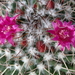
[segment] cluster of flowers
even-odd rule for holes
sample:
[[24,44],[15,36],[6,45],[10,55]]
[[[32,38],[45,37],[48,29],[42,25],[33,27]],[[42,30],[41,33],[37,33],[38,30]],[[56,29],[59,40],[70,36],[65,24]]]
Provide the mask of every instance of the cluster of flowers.
[[[8,11],[9,16],[5,15],[5,17],[0,16],[0,44],[2,44],[2,48],[4,47],[4,51],[3,49],[0,50],[0,59],[4,58],[3,57],[7,60],[6,61],[5,63],[2,59],[2,62],[5,64],[10,66],[5,66],[6,69],[0,74],[4,74],[5,73],[7,69],[13,70],[13,66],[14,67],[14,70],[12,74],[11,75],[15,74],[15,71],[18,70],[20,71],[17,73],[22,75],[22,69],[25,71],[24,74],[31,75],[37,75],[37,74],[41,75],[41,71],[43,75],[47,75],[48,73],[51,75],[55,75],[55,74],[57,70],[59,75],[60,75],[60,69],[64,67],[68,72],[69,73],[73,70],[69,70],[65,62],[66,62],[68,60],[67,65],[69,63],[71,66],[71,63],[68,62],[71,61],[67,58],[66,53],[68,53],[68,51],[73,51],[74,53],[75,41],[75,29],[74,20],[72,15],[74,11],[73,6],[74,0],[68,0],[70,1],[61,0],[59,3],[59,0],[22,0],[13,0],[9,2],[8,3],[5,7],[7,7],[6,10],[6,14]],[[75,59],[72,59],[73,63],[75,62]],[[10,61],[14,64],[12,65],[10,62]],[[50,72],[52,69],[53,71],[54,72]],[[11,18],[10,16],[15,16]],[[67,59],[66,61],[64,59],[64,58]],[[6,43],[9,42],[9,44]],[[13,60],[13,63],[12,61],[10,60]],[[46,70],[47,74],[45,72]],[[15,14],[19,14],[17,15]],[[13,46],[15,47],[12,47]],[[57,64],[54,64],[55,63]],[[53,66],[53,69],[52,68]],[[24,68],[26,69],[23,69]]]
[[[69,51],[70,49],[70,45],[73,45],[75,48],[75,29],[74,24],[73,26],[71,21],[69,22],[65,22],[67,21],[63,22],[59,21],[61,20],[55,20],[57,21],[53,22],[52,23],[54,30],[48,30],[48,32],[53,34],[54,36],[55,37],[51,40],[58,41],[59,43],[60,46],[61,44],[61,50],[65,50],[65,46]],[[0,31],[0,43],[3,44],[6,42],[7,39],[9,43],[10,42],[14,47],[14,41],[13,40],[15,35],[14,34],[18,32],[23,31],[23,29],[21,29],[20,30],[19,25],[17,25],[15,20],[17,16],[13,17],[11,17],[7,16],[3,18],[4,17],[0,16],[0,28],[1,26]],[[37,43],[37,47],[39,51],[40,49],[40,52],[44,52],[45,48],[46,50],[47,48],[45,45],[45,43],[44,45],[42,41],[38,41]],[[24,45],[27,43],[26,40],[22,42],[22,44],[25,43]]]

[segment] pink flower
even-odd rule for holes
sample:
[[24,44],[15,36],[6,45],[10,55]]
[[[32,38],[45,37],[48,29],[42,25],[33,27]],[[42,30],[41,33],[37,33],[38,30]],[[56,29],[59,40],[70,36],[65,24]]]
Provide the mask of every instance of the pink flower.
[[48,32],[53,34],[55,36],[52,40],[60,42],[59,43],[60,46],[61,44],[61,50],[65,50],[65,46],[69,51],[70,49],[70,45],[73,45],[75,48],[75,29],[73,24],[72,26],[72,22],[63,22],[63,23],[59,20],[55,20],[57,21],[52,23],[54,30],[48,30]]
[[20,15],[13,16],[15,17],[10,17],[6,15],[5,17],[0,16],[0,42],[1,44],[5,44],[6,40],[7,41],[13,45],[14,46],[15,46],[15,42],[13,41],[14,35],[18,32],[23,31],[23,29],[21,29],[20,30],[19,25],[16,24],[16,18]]

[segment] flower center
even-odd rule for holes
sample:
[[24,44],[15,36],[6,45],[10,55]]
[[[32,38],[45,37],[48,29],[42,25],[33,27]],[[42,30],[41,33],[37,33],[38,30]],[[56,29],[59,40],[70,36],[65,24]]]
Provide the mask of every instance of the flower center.
[[63,29],[63,31],[62,29],[59,33],[59,36],[63,39],[65,39],[69,37],[70,37],[69,34],[68,30]]
[[11,27],[9,26],[5,26],[1,32],[3,32],[5,34],[10,31]]

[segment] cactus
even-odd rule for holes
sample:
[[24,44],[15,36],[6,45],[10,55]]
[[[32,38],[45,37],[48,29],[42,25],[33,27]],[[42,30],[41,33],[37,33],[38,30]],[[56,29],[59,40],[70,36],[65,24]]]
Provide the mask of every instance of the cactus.
[[[48,30],[52,30],[53,29],[52,22],[58,23],[57,22],[57,20],[61,20],[62,22],[66,21],[67,22],[72,22],[73,26],[75,25],[75,10],[74,5],[75,7],[75,1],[73,0],[14,0],[8,1],[10,0],[6,0],[2,2],[1,0],[0,5],[0,16],[5,17],[6,14],[12,18],[16,15],[20,15],[15,19],[17,25],[18,25],[13,33],[14,34],[13,39],[14,43],[15,41],[15,46],[13,45],[12,44],[9,39],[5,41],[4,45],[0,40],[0,42],[0,75],[75,75],[75,49],[73,45],[71,43],[70,50],[67,49],[69,48],[65,48],[65,50],[61,51],[61,44],[60,46],[58,41],[55,41],[51,39],[54,38],[54,35],[48,32]],[[1,23],[1,17],[0,19],[0,25]],[[3,35],[0,35],[0,39],[1,37]],[[22,30],[22,31],[20,30],[21,28]],[[19,31],[21,32],[16,32]],[[8,20],[7,18],[6,20]],[[19,30],[18,28],[19,26]]]

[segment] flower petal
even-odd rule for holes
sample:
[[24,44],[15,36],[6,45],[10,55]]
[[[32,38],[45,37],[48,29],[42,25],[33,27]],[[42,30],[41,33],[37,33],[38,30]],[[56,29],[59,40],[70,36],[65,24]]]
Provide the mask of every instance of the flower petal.
[[13,41],[13,37],[11,36],[10,35],[7,39],[9,43],[10,43],[14,46],[15,46],[15,42]]
[[62,27],[63,25],[61,21],[60,20],[56,20],[56,21],[58,27]]
[[59,41],[59,38],[57,37],[55,37],[51,40],[58,41]]
[[70,49],[70,44],[67,44],[66,47],[69,51]]

